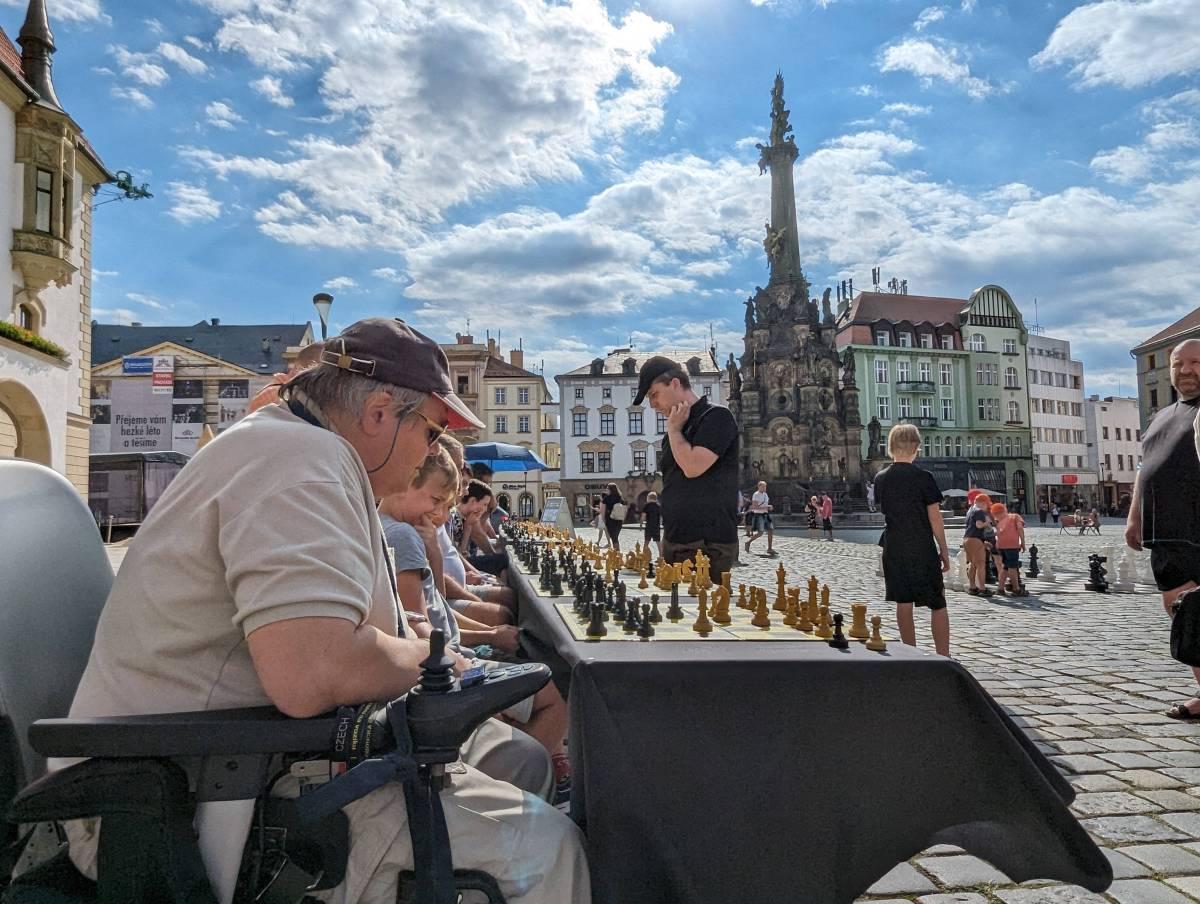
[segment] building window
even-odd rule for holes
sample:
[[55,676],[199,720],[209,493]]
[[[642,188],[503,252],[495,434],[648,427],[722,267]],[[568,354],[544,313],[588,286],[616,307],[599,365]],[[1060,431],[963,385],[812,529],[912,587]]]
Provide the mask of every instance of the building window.
[[1007,367],[1004,372],[1004,384],[1006,388],[1014,389],[1019,388],[1016,368],[1011,367]]
[[885,360],[875,360],[875,383],[884,384],[888,382],[888,362]]
[[494,420],[494,433],[507,433],[507,416],[496,416]]
[[1049,467],[1056,467],[1056,455],[1050,454],[1048,458]]
[[920,401],[920,416],[923,418],[929,418],[933,417],[933,412],[932,399],[924,396]]
[[1103,425],[1102,430],[1102,439],[1109,440],[1109,427]]
[[943,441],[941,435],[934,436],[934,457],[942,457],[943,452],[942,449],[942,443]]
[[615,435],[615,414],[612,412],[601,412],[600,417],[600,435]]
[[1157,368],[1156,361],[1156,355],[1151,353],[1148,357],[1148,369],[1153,370]]
[[645,471],[647,464],[647,452],[643,449],[636,450],[633,450],[633,466],[635,471]]
[[911,399],[908,395],[899,397],[898,409],[899,417],[902,419],[907,419],[911,417]]
[[1057,442],[1057,428],[1045,428],[1043,432],[1045,439],[1045,441],[1050,443]]
[[628,413],[628,433],[631,435],[641,435],[643,432],[643,415],[641,411],[636,411]]
[[1112,470],[1111,461],[1111,454],[1105,454],[1104,459],[1104,468],[1110,471]]
[[985,337],[981,334],[972,334],[970,341],[970,347],[973,352],[984,352],[987,350]]
[[1157,389],[1149,389],[1149,404],[1152,409],[1157,409],[1158,405],[1158,393]]
[[1141,432],[1138,428],[1135,432],[1136,441],[1140,442],[1142,438]]
[[954,404],[952,399],[946,398],[941,399],[941,420],[945,423],[952,423],[954,420]]
[[1125,428],[1125,439],[1128,441],[1132,441],[1133,437],[1132,436],[1132,432],[1130,428]]
[[875,334],[875,344],[878,346],[889,346],[890,344],[889,332],[885,330],[877,330]]
[[530,417],[527,415],[522,415],[518,417],[518,433],[530,433],[531,431]]
[[1003,352],[1006,354],[1016,354],[1016,339],[1003,339]]
[[955,450],[954,455],[957,457],[963,457],[963,452],[962,437],[955,437]]
[[1123,454],[1117,454],[1117,466],[1118,470],[1124,470],[1124,458]]
[[1020,436],[1013,438],[1013,452],[1014,456],[1019,457],[1022,455],[1022,444]]
[[712,394],[712,388],[711,384],[708,384],[703,387],[703,396],[707,398],[711,398]]
[[666,433],[666,419],[664,415],[660,413],[656,413],[656,430],[657,434],[661,435]]
[[1008,402],[1008,423],[1020,423],[1021,419],[1020,415],[1021,415],[1019,403],[1013,399]]
[[498,387],[494,389],[494,404],[501,405],[507,404],[507,393],[506,388]]
[[897,361],[897,381],[902,382],[908,382],[911,378],[911,366],[910,361]]
[[919,362],[919,379],[924,382],[932,382],[932,366],[930,362]]
[[585,436],[588,432],[588,414],[583,412],[573,414],[573,427],[572,436]]
[[920,346],[923,348],[929,349],[933,348],[933,333],[922,333],[920,336]]
[[457,380],[457,393],[460,395],[469,394],[469,376],[459,374],[456,378]]
[[941,338],[941,347],[946,350],[954,350],[954,345],[953,336],[949,335],[943,335]]
[[631,400],[636,398],[637,392],[637,386],[636,384],[630,387],[630,396]]
[[598,463],[597,465],[599,473],[606,473],[611,472],[612,468],[611,456],[611,452],[598,452]]
[[931,457],[932,449],[930,437],[927,435],[923,437],[923,454],[927,457]]
[[581,452],[581,473],[595,473],[595,457],[593,452]]
[[1055,373],[1055,386],[1062,388],[1066,388],[1067,384],[1067,375],[1063,373]]
[[1004,454],[1007,458],[1012,456],[1012,439],[1009,437],[1004,437]]
[[40,316],[36,308],[31,304],[21,304],[19,307],[19,325],[24,329],[35,334],[40,332],[41,328]]
[[524,493],[519,497],[517,511],[518,517],[525,518],[531,518],[534,514],[534,500],[532,495],[528,493]]
[[944,362],[939,364],[940,376],[940,381],[941,385],[946,386],[952,385],[952,364]]
[[1028,372],[1028,378],[1031,385],[1038,384],[1037,371],[1031,368]]
[[50,233],[52,225],[53,177],[51,172],[39,168],[36,173],[35,226],[37,231]]
[[521,405],[528,405],[530,402],[530,390],[527,388],[518,388],[518,403]]
[[574,391],[574,396],[576,400],[584,400],[584,387],[576,387]]
[[605,400],[611,400],[612,391],[610,387],[604,387],[602,390],[602,398]]
[[899,333],[899,344],[901,347],[910,348],[912,347],[912,336],[910,332],[905,331]]
[[890,420],[890,398],[887,396],[880,396],[877,400],[877,415],[880,420]]

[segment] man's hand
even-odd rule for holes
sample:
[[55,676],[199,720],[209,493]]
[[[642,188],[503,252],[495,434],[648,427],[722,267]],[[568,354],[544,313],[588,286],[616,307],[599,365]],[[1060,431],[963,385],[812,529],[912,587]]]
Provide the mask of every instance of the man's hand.
[[673,406],[667,418],[667,427],[669,431],[680,431],[686,423],[690,414],[691,403],[687,401],[682,401]]
[[950,562],[949,555],[947,550],[942,550],[939,555],[941,570],[944,573],[948,573],[950,569]]
[[493,628],[490,642],[493,647],[508,654],[515,654],[518,647],[518,629],[512,625],[503,625]]
[[453,661],[453,668],[456,674],[461,676],[465,671],[471,667],[471,662],[456,651],[452,650],[447,647],[445,651],[446,655],[450,657]]
[[1135,550],[1140,550],[1143,548],[1142,543],[1142,532],[1140,520],[1136,521],[1131,518],[1127,523],[1124,535],[1126,545]]

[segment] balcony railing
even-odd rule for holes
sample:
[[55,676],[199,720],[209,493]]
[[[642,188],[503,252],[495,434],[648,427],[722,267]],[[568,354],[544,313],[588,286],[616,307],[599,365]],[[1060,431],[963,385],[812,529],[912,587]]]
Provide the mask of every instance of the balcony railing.
[[902,416],[897,419],[902,423],[909,423],[919,427],[928,427],[930,428],[939,426],[939,420],[935,417],[913,416]]
[[932,394],[936,392],[936,387],[933,381],[918,380],[910,381],[897,381],[896,386],[898,392],[925,393]]

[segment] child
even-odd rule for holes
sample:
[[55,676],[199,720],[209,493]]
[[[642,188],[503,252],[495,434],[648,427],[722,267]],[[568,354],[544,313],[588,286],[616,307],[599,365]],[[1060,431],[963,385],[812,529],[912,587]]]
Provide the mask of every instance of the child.
[[658,559],[662,557],[661,534],[661,509],[656,492],[652,491],[647,494],[647,500],[641,512],[641,517],[644,527],[644,549],[649,550],[651,542],[655,544]]
[[[384,497],[379,508],[386,543],[394,555],[397,591],[411,628],[417,636],[428,636],[435,627],[444,631],[449,647],[469,658],[475,653],[466,644],[470,642],[494,644],[498,649],[515,648],[515,627],[505,625],[492,628],[455,613],[447,604],[443,592],[442,558],[436,533],[458,488],[458,473],[453,461],[440,446],[420,467],[408,491]],[[531,735],[547,750],[555,767],[556,797],[569,792],[570,767],[564,750],[568,719],[566,704],[552,682],[532,696],[503,712],[500,718]],[[490,660],[473,660],[484,665]]]
[[903,644],[916,646],[913,606],[918,605],[931,609],[931,628],[937,654],[949,656],[949,622],[942,574],[949,570],[949,557],[940,507],[942,496],[931,474],[913,464],[922,445],[919,430],[912,424],[898,424],[888,433],[887,450],[894,463],[877,474],[874,481],[876,506],[884,513],[886,526],[881,539],[887,600],[897,604],[897,623]]
[[990,525],[990,512],[991,498],[984,494],[977,494],[966,514],[964,536],[962,544],[968,559],[968,569],[969,593],[974,596],[991,596],[991,591],[986,587],[987,575],[987,558],[986,533]]
[[1009,592],[1015,596],[1026,596],[1027,592],[1021,581],[1020,572],[1020,554],[1025,548],[1024,522],[1022,517],[1015,513],[1009,513],[1003,503],[994,503],[991,507],[991,513],[996,522],[995,537],[996,547],[1000,554],[1003,570],[998,576],[999,591],[1003,596],[1006,592],[1006,583],[1011,588]]

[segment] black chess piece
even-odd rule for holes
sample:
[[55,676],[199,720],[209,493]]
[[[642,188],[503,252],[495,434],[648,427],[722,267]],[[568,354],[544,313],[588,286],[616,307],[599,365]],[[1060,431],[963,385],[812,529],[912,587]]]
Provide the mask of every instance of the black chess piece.
[[679,601],[678,582],[672,584],[670,603],[668,608],[667,615],[668,620],[675,622],[682,620],[686,616],[680,605]]
[[659,594],[651,594],[650,613],[648,617],[650,622],[654,624],[662,623],[662,615],[659,609]]
[[624,607],[626,610],[623,623],[623,628],[626,633],[632,633],[636,632],[640,624],[639,620],[638,599],[633,597]]
[[551,584],[550,591],[552,596],[561,596],[563,591],[562,580],[560,575],[557,571],[551,574]]
[[648,604],[643,604],[642,609],[642,617],[637,632],[639,638],[643,640],[648,640],[654,636],[655,630],[653,622],[651,606]]
[[843,631],[843,616],[840,612],[833,615],[834,632],[833,635],[828,641],[828,645],[836,649],[847,649],[849,646],[849,642]]
[[1107,557],[1092,553],[1089,557],[1089,578],[1084,587],[1092,592],[1107,593],[1109,584],[1106,578],[1107,570],[1103,565],[1107,561]]
[[656,577],[655,567],[653,557],[648,560],[647,578],[652,579]]
[[1039,552],[1037,545],[1033,544],[1029,548],[1028,552],[1029,556],[1029,566],[1026,572],[1026,576],[1032,578],[1036,578],[1040,575]]
[[615,591],[617,599],[623,606],[625,602],[627,590],[624,581],[615,581]]
[[[609,607],[615,620],[622,621],[626,618],[626,610],[625,601],[618,596]],[[609,591],[611,594],[611,587]]]
[[608,632],[605,623],[605,612],[602,606],[598,604],[593,604],[591,608],[590,620],[586,632],[587,637],[598,639],[607,635]]

